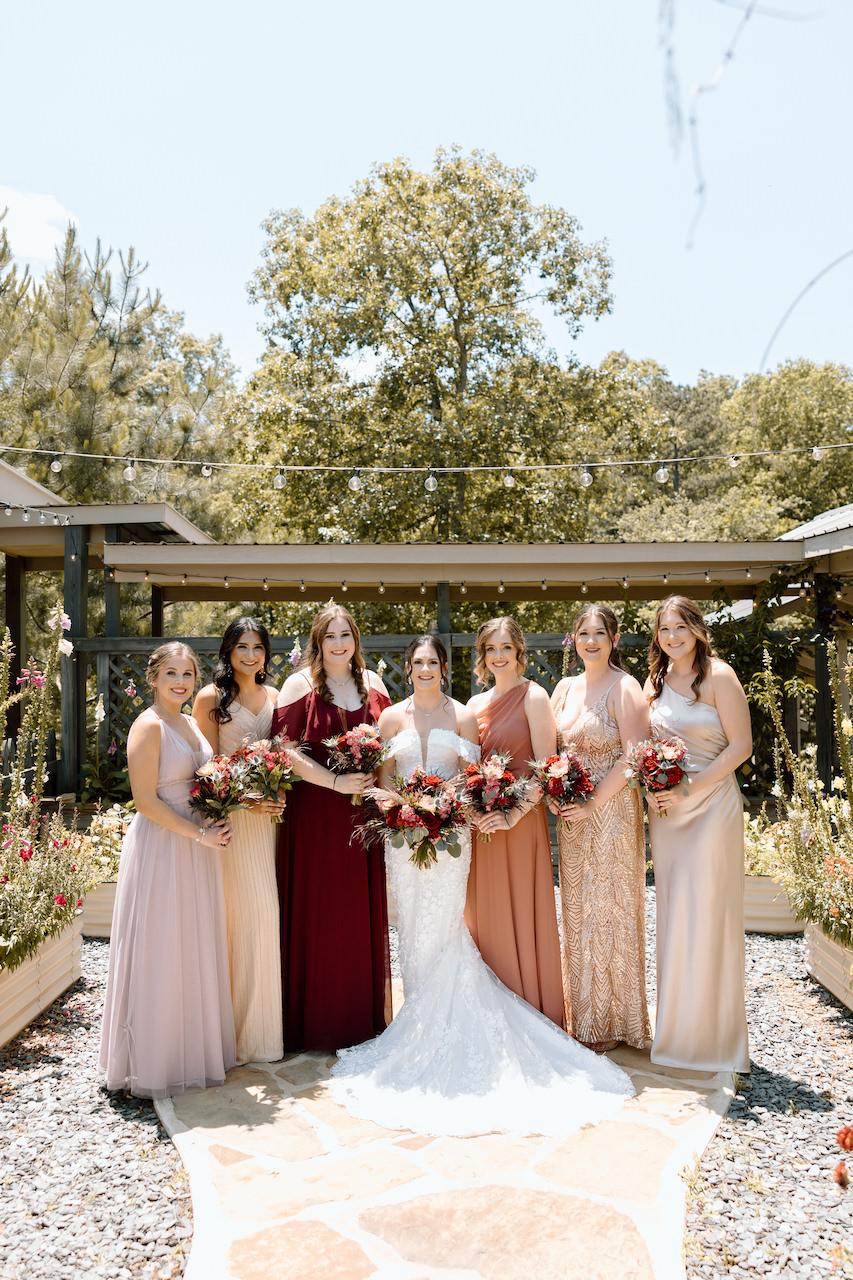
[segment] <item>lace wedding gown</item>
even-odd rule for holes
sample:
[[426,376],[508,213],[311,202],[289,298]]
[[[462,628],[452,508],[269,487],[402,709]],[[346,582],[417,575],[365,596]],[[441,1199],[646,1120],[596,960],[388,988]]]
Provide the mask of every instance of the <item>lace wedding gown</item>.
[[[583,1048],[546,1017],[504,986],[483,961],[463,921],[471,847],[466,833],[459,859],[439,852],[437,865],[422,871],[409,862],[409,850],[386,847],[386,862],[397,905],[399,952],[406,997],[402,1009],[379,1038],[340,1051],[330,1081],[333,1096],[353,1114],[389,1128],[409,1129],[430,1136],[467,1136],[491,1132],[563,1135],[615,1112],[635,1092],[627,1076],[612,1063]],[[457,772],[459,759],[476,759],[479,750],[450,730],[433,729],[429,736],[425,762],[418,732],[407,728],[389,742],[389,752],[404,777],[419,767],[447,779]]]

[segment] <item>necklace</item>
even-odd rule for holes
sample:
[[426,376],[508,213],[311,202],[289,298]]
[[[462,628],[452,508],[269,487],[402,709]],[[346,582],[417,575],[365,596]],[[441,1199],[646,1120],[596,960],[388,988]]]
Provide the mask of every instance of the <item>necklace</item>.
[[427,712],[423,708],[416,706],[413,696],[410,699],[413,716],[416,709],[426,718],[430,718],[438,710],[442,710],[447,702],[446,698],[442,701],[441,705],[434,707],[432,711]]
[[338,680],[332,677],[326,672],[327,679],[339,687],[343,687],[349,683],[353,678],[351,674],[343,680]]

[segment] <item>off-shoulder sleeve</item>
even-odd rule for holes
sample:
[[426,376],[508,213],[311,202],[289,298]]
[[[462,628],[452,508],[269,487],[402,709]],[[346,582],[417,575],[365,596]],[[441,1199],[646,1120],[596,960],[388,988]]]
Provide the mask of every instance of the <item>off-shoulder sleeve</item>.
[[271,731],[273,735],[280,734],[290,741],[301,743],[304,739],[307,722],[307,706],[308,694],[302,698],[281,708],[277,706],[274,710]]
[[459,756],[470,763],[476,763],[480,760],[481,754],[481,749],[479,745],[475,744],[464,738],[459,737]]

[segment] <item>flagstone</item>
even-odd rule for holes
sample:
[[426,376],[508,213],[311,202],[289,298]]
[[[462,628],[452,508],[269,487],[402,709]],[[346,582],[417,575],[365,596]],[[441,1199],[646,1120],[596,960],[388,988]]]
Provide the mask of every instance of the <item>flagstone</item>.
[[213,1184],[225,1211],[235,1218],[261,1221],[287,1218],[317,1205],[362,1200],[422,1179],[426,1175],[407,1157],[391,1148],[342,1159],[292,1163],[282,1160],[273,1168],[254,1160],[218,1171],[213,1177]]
[[631,1072],[638,1070],[652,1074],[657,1074],[672,1079],[684,1079],[699,1082],[714,1082],[717,1073],[711,1072],[661,1066],[652,1063],[650,1057],[650,1044],[641,1050],[621,1043],[617,1048],[607,1053],[607,1057],[625,1070]]
[[578,1191],[620,1200],[649,1203],[658,1198],[663,1170],[676,1145],[673,1139],[655,1128],[622,1120],[605,1120],[571,1136],[535,1165],[535,1172],[547,1181],[559,1183]]
[[411,1131],[386,1129],[366,1120],[362,1120],[350,1115],[345,1109],[334,1101],[323,1086],[294,1092],[292,1096],[307,1111],[318,1120],[333,1129],[340,1144],[346,1147],[353,1148],[381,1139],[410,1135]]
[[486,1135],[476,1138],[447,1138],[436,1140],[430,1150],[424,1153],[423,1160],[436,1172],[451,1180],[462,1179],[488,1179],[493,1176],[525,1169],[548,1140],[540,1137],[513,1138],[502,1135]]
[[486,1187],[453,1190],[363,1212],[359,1220],[363,1229],[383,1240],[408,1262],[444,1270],[445,1276],[470,1271],[489,1280],[529,1280],[534,1276],[557,1280],[653,1280],[652,1266],[644,1240],[630,1217],[608,1206],[571,1195],[491,1184]]
[[681,1125],[697,1116],[697,1107],[706,1105],[714,1092],[713,1088],[693,1087],[690,1083],[663,1079],[657,1076],[633,1074],[632,1082],[636,1090],[636,1097],[625,1103],[624,1112],[642,1112],[654,1116],[665,1117],[668,1123]]
[[290,1223],[265,1229],[249,1237],[237,1240],[230,1247],[227,1258],[229,1271],[234,1280],[268,1280],[273,1276],[278,1280],[309,1280],[313,1277],[325,1277],[329,1280],[365,1280],[375,1274],[376,1268],[359,1244],[341,1235],[323,1223],[310,1221]]
[[322,1053],[287,1062],[275,1071],[275,1075],[286,1082],[295,1086],[302,1087],[328,1079],[330,1072],[330,1062]]
[[240,1067],[228,1074],[225,1084],[176,1097],[173,1101],[175,1115],[181,1123],[209,1141],[241,1150],[248,1148],[254,1154],[269,1154],[291,1160],[304,1160],[324,1152],[324,1147],[307,1117],[280,1089],[269,1073]]
[[251,1159],[251,1156],[245,1152],[238,1151],[231,1148],[219,1145],[214,1143],[209,1146],[208,1150],[211,1156],[220,1164],[224,1166],[228,1166]]

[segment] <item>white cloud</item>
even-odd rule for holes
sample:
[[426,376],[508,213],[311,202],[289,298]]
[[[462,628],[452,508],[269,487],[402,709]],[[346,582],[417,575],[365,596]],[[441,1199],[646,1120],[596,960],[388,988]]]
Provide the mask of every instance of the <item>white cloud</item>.
[[8,211],[4,223],[12,251],[17,259],[47,261],[52,259],[56,246],[62,242],[69,222],[76,224],[77,220],[73,213],[63,207],[53,195],[25,192],[0,185],[0,212],[8,206]]

